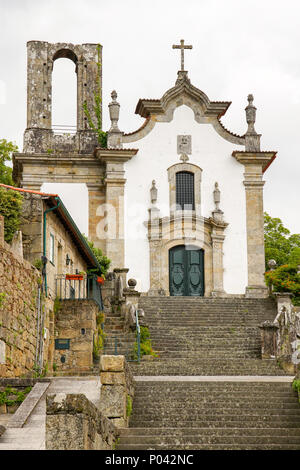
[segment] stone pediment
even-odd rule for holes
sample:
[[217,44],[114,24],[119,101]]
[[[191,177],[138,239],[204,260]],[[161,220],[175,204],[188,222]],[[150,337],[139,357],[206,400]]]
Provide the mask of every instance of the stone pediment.
[[196,122],[201,123],[210,123],[221,136],[232,143],[240,145],[245,145],[245,137],[233,133],[227,130],[221,122],[220,119],[226,112],[231,103],[230,101],[223,102],[221,101],[211,101],[205,93],[191,84],[186,71],[179,71],[177,80],[175,86],[171,88],[163,95],[161,99],[140,99],[136,107],[135,113],[146,119],[141,127],[137,131],[123,135],[123,143],[129,143],[141,139],[152,130],[156,122],[168,122],[172,121],[174,113],[177,107],[184,105],[188,106],[193,110]]
[[201,108],[201,114],[207,117],[212,116],[219,118],[224,115],[231,103],[232,102],[216,102],[210,101],[208,97],[204,92],[192,85],[185,72],[180,71],[178,74],[178,78],[175,86],[167,91],[160,100],[139,99],[135,112],[145,118],[149,117],[152,114],[166,114],[168,107],[174,100],[181,104],[180,99],[183,97],[190,100],[196,104]]

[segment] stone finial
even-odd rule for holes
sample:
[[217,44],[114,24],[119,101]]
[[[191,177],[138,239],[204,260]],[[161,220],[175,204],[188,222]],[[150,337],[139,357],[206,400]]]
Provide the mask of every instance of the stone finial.
[[220,191],[218,185],[217,181],[216,183],[215,181],[215,188],[213,192],[214,198],[214,202],[216,207],[215,210],[217,211],[221,210],[219,209],[220,199]]
[[245,150],[251,152],[260,151],[260,139],[261,135],[257,133],[254,126],[256,119],[256,108],[253,104],[254,98],[252,94],[248,94],[248,104],[245,109],[246,113],[246,119],[248,126],[247,131],[245,135]]
[[111,127],[109,132],[115,131],[119,131],[118,125],[120,106],[120,104],[116,101],[117,97],[117,93],[114,89],[111,94],[112,101],[109,104],[109,111],[111,122]]
[[157,192],[158,192],[156,187],[156,183],[154,179],[152,182],[152,186],[150,190],[151,202],[153,204],[155,204],[157,201]]
[[270,259],[268,262],[268,267],[269,265],[270,270],[274,270],[275,269],[277,264],[275,260],[274,259]]
[[107,140],[107,144],[108,148],[122,148],[122,135],[123,133],[119,130],[118,125],[119,115],[120,109],[120,105],[117,101],[117,93],[114,89],[111,94],[112,101],[108,104],[109,109],[109,113],[111,121],[111,126],[108,132]]
[[217,223],[222,223],[223,221],[223,212],[220,208],[219,206],[220,204],[220,197],[221,191],[220,193],[219,187],[217,182],[215,182],[215,188],[213,192],[214,201],[215,205],[215,210],[212,212],[213,216],[213,220]]
[[247,134],[248,133],[256,133],[254,126],[256,119],[256,109],[257,109],[253,104],[253,102],[254,98],[252,94],[249,94],[248,97],[248,105],[245,109],[246,113],[246,118],[248,126]]

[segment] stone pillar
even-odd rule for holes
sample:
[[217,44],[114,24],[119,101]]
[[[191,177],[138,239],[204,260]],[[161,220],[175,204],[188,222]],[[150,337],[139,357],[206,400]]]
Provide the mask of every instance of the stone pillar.
[[241,152],[235,151],[232,155],[241,163],[244,165],[245,170],[244,177],[244,182],[246,197],[246,217],[247,239],[248,277],[248,285],[246,288],[246,297],[268,297],[268,290],[265,284],[264,274],[265,270],[264,232],[263,192],[263,187],[265,183],[262,179],[264,171],[276,154],[273,152]]
[[281,312],[282,307],[284,307],[288,310],[290,310],[291,309],[293,305],[291,300],[293,296],[293,294],[289,292],[273,292],[273,294],[276,298],[277,302],[277,310],[279,315]]
[[52,71],[52,63],[48,63],[48,43],[41,41],[29,41],[27,44],[27,128],[50,129],[51,127],[51,78],[49,84],[49,77],[51,77]]
[[273,359],[276,357],[277,343],[276,339],[277,331],[279,327],[272,322],[266,321],[259,326],[261,330],[261,347],[262,359]]
[[95,94],[100,98],[99,102],[102,116],[102,46],[99,44],[82,44],[80,47],[81,57],[78,57],[78,61],[76,65],[77,69],[77,130],[90,130],[87,117],[85,114],[83,105],[86,101],[92,120],[96,125],[97,121],[94,108],[95,106]]
[[111,420],[116,427],[124,427],[128,426],[129,412],[129,408],[131,408],[134,394],[134,379],[124,356],[102,355],[100,361],[100,377],[101,381],[100,410],[103,414],[105,416]]

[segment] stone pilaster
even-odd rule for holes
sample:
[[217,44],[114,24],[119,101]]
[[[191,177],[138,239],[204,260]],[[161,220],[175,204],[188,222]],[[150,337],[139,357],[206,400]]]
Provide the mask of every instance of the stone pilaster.
[[235,151],[232,155],[241,163],[244,165],[245,170],[244,177],[244,181],[246,200],[246,217],[247,239],[248,275],[248,285],[246,289],[246,297],[268,297],[268,291],[264,281],[265,264],[264,235],[263,189],[265,183],[262,179],[264,171],[275,156],[275,152],[241,152]]
[[87,183],[88,191],[89,217],[89,239],[94,243],[95,247],[100,248],[105,254],[106,250],[106,241],[104,233],[105,203],[105,187],[101,184],[97,184]]
[[224,295],[225,293],[223,286],[223,244],[225,237],[222,233],[223,229],[216,230],[214,227],[212,234],[211,233],[212,243],[213,279],[213,290],[211,295],[215,297]]
[[111,261],[111,269],[124,265],[125,261],[124,242],[124,188],[126,180],[125,177],[124,163],[133,157],[137,153],[137,149],[104,149],[100,148],[95,150],[95,155],[101,162],[105,164],[105,176],[104,180],[106,205],[105,216],[104,232],[106,243],[106,247],[105,251],[106,255]]

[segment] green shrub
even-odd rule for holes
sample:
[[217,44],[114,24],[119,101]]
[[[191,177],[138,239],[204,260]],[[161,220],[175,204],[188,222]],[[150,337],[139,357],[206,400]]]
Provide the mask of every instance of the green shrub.
[[[140,328],[140,357],[144,356],[145,355],[150,355],[158,358],[158,354],[153,350],[150,337],[150,333],[148,327],[142,326]],[[134,346],[134,359],[138,359],[138,343],[136,338],[136,340]],[[137,338],[137,333],[136,332],[136,336]]]

